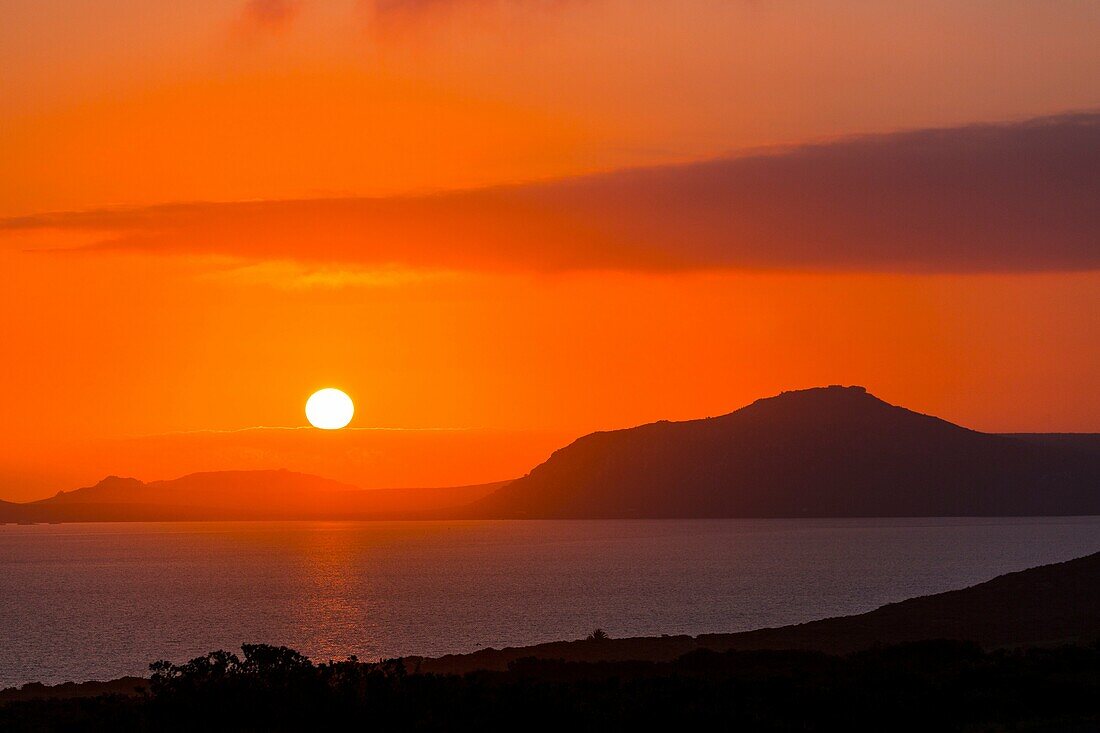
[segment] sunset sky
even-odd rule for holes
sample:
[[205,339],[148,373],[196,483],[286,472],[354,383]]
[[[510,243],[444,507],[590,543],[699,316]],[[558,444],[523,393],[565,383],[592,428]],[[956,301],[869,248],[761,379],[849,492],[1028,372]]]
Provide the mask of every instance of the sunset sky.
[[[513,478],[583,432],[720,414],[780,391],[834,383],[861,384],[885,400],[986,431],[1100,432],[1100,4],[1073,0],[324,0],[196,0],[192,2],[7,0],[0,7],[0,299],[5,390],[0,425],[0,499],[27,501],[118,474],[152,480],[199,470],[282,467],[330,476],[366,487],[464,484]],[[357,402],[352,429],[330,434],[303,428],[305,398],[323,386],[341,387]]]

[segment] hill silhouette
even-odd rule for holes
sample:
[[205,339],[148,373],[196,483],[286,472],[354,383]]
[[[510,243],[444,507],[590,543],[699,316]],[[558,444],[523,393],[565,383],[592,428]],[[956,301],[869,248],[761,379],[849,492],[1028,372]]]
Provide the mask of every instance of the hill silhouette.
[[679,422],[663,421],[627,429],[589,434],[560,449],[520,480],[457,487],[364,490],[324,478],[288,471],[230,471],[198,473],[171,480],[147,482],[111,475],[95,485],[27,504],[0,502],[0,522],[316,519],[857,517],[892,516],[1023,516],[1100,514],[1100,434],[992,434],[979,432],[883,402],[860,387],[831,386],[783,393],[719,417]]
[[551,642],[532,646],[482,650],[472,653],[431,658],[411,657],[406,660],[408,667],[427,673],[462,674],[479,670],[504,670],[518,660],[530,658],[576,662],[592,662],[637,660],[668,662],[694,650],[731,651],[794,650],[847,654],[878,647],[934,640],[971,641],[987,649],[1093,643],[1100,637],[1100,552],[1084,557],[1006,574],[967,588],[892,603],[862,614],[824,619],[801,624],[729,634],[713,634]]
[[663,421],[628,429],[590,434],[555,452],[545,463],[466,509],[466,516],[503,518],[760,517],[1083,515],[1100,513],[1100,435],[1006,435],[981,433],[883,402],[860,387],[833,386],[783,393],[719,417],[681,422]]
[[0,502],[0,521],[15,522],[232,520],[419,518],[470,502],[489,493],[501,484],[491,484],[443,488],[421,488],[365,490],[325,478],[283,470],[197,472],[177,479],[145,483],[137,479],[111,476],[92,486],[58,494],[47,499],[23,504]]

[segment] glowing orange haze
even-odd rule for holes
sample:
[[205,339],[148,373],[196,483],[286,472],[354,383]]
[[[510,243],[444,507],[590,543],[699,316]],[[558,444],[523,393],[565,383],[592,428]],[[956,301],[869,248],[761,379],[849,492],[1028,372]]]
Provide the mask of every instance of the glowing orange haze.
[[[300,241],[274,235],[268,224],[232,219],[221,229],[172,229],[147,210],[138,211],[155,229],[148,247],[52,252],[100,242],[106,234],[72,222],[11,226],[11,217],[101,207],[445,190],[713,157],[762,145],[791,145],[851,134],[1054,114],[1100,103],[1100,11],[1086,2],[780,3],[691,2],[413,3],[379,14],[367,2],[289,4],[286,18],[216,1],[168,4],[121,0],[92,4],[14,0],[0,10],[0,214],[10,226],[0,231],[5,394],[0,423],[0,499],[29,499],[115,473],[153,479],[210,469],[288,467],[368,486],[460,485],[517,476],[570,438],[597,429],[718,414],[779,391],[831,383],[858,383],[890,401],[992,431],[1096,431],[1100,421],[1100,276],[1092,250],[1079,247],[1053,264],[961,267],[912,255],[913,267],[847,261],[813,267],[756,266],[629,267],[628,242],[598,240],[616,257],[581,257],[589,241],[568,228],[531,230],[529,256],[500,263],[437,234],[402,261],[401,227],[386,231],[398,244],[391,262],[356,260],[363,232],[328,229],[314,239],[304,218]],[[355,427],[404,429],[335,433],[241,428],[301,426],[305,397],[331,384],[356,398]],[[541,268],[537,254],[552,251],[584,262]],[[775,219],[804,195],[775,194]],[[997,217],[957,222],[957,231],[979,232]],[[819,220],[844,228],[847,213],[828,211]],[[108,233],[123,237],[138,227],[135,218]],[[1072,235],[1097,242],[1089,220]]]

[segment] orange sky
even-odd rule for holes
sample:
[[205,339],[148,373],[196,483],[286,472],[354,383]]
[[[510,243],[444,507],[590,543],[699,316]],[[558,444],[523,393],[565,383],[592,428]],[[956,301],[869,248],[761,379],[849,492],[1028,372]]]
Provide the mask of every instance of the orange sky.
[[[0,256],[6,390],[0,424],[0,499],[31,499],[116,473],[152,479],[217,468],[292,467],[370,486],[473,483],[517,476],[566,440],[591,430],[721,413],[782,390],[832,383],[862,383],[882,398],[989,431],[1100,431],[1100,233],[1096,213],[1097,116],[1020,122],[1100,105],[1100,6],[1066,0],[757,3],[723,0],[437,0],[433,2],[68,2],[12,0],[0,6]],[[340,436],[250,427],[300,427],[307,394],[329,384],[353,394],[358,429]],[[559,178],[642,166],[649,172],[554,183]],[[530,181],[549,181],[486,192],[427,194]]]

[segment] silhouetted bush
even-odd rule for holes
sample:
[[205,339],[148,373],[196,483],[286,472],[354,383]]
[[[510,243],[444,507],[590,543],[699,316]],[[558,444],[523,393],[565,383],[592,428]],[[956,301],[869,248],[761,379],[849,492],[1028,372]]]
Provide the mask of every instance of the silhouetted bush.
[[0,731],[58,730],[109,731],[321,730],[335,726],[358,729],[417,731],[552,730],[686,729],[705,726],[745,730],[967,731],[1091,729],[1100,722],[1100,644],[987,652],[972,644],[941,641],[880,648],[843,657],[811,652],[718,652],[697,650],[670,662],[570,662],[535,659],[516,660],[506,672],[480,672],[459,676],[408,673],[399,659],[364,664],[355,659],[317,664],[285,646],[244,645],[241,656],[220,650],[178,665],[163,661],[151,665],[152,676],[143,696],[12,702],[0,706]]

